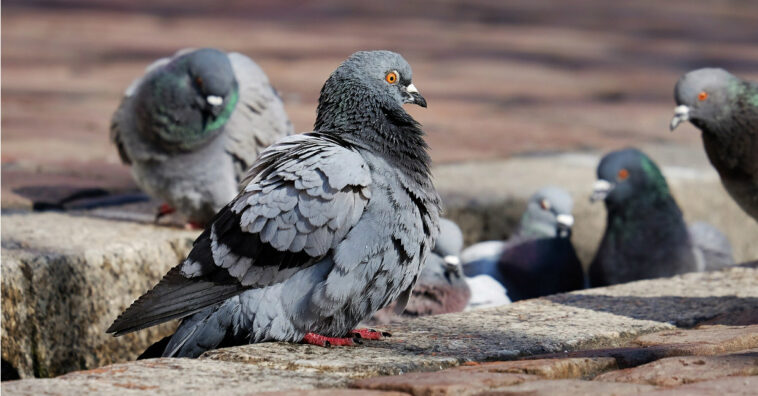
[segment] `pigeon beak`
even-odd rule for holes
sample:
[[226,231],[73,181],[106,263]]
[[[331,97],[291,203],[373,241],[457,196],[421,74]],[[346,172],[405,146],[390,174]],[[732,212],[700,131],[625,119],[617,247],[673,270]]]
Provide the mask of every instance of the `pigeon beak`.
[[674,112],[674,116],[671,120],[670,125],[670,131],[674,131],[680,123],[684,122],[689,120],[689,116],[690,108],[685,105],[680,105],[675,108]]
[[558,224],[568,228],[572,227],[574,223],[574,218],[572,215],[568,214],[561,214],[555,217]]
[[613,189],[614,185],[606,180],[600,179],[595,182],[593,188],[593,192],[590,198],[590,202],[595,202],[600,200],[604,200]]
[[571,233],[571,229],[574,223],[574,217],[569,214],[560,214],[556,216],[557,228],[557,235],[560,237],[570,237]]
[[452,255],[448,255],[443,258],[445,265],[445,270],[448,272],[452,272],[458,276],[462,276],[462,270],[460,258],[456,256]]
[[413,103],[425,108],[428,106],[426,101],[414,85],[415,84],[411,84],[406,87],[406,92],[409,96],[405,98],[404,103]]
[[223,98],[219,96],[214,95],[210,95],[206,97],[206,99],[207,103],[212,106],[218,106],[222,104],[223,102]]
[[214,95],[208,95],[206,98],[206,102],[208,106],[208,111],[215,117],[219,115],[223,109],[222,105],[224,101],[223,97]]
[[460,258],[454,255],[448,255],[443,258],[443,259],[445,263],[451,266],[458,266],[462,263],[461,262]]

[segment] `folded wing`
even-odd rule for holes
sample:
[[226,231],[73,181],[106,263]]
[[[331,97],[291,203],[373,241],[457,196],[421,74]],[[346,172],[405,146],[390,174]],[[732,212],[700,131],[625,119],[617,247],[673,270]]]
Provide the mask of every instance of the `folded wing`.
[[281,282],[300,270],[314,264],[327,255],[359,220],[370,198],[371,177],[368,167],[361,156],[336,137],[320,133],[289,136],[264,151],[253,166],[246,180],[245,187],[236,198],[217,214],[197,240],[186,260],[169,272],[158,285],[135,302],[106,331],[120,335],[177,318],[182,318],[251,288],[258,288]]

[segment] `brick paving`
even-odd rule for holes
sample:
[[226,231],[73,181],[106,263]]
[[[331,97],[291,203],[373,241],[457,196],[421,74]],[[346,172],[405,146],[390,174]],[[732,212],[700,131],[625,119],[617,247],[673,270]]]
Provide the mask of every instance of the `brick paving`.
[[[758,325],[742,326],[706,326],[700,329],[664,331],[638,337],[631,343],[634,347],[575,352],[566,357],[555,355],[551,358],[487,363],[475,363],[431,373],[413,373],[397,376],[377,377],[356,381],[350,386],[360,389],[404,392],[411,395],[573,395],[638,394],[651,392],[665,394],[713,394],[717,391],[732,394],[748,394],[758,388],[751,388],[758,378]],[[619,370],[618,366],[636,366]],[[640,364],[648,359],[653,362]],[[593,356],[580,358],[576,355]],[[678,357],[660,358],[673,355]]]
[[666,1],[644,0],[635,2],[522,0],[513,2],[467,1],[465,5],[447,2],[387,0],[379,7],[369,3],[335,0],[316,2],[277,1],[233,2],[216,7],[207,2],[183,2],[180,9],[171,1],[78,1],[67,4],[51,1],[30,2],[18,0],[3,2],[2,145],[3,207],[22,206],[27,202],[12,191],[25,186],[78,183],[116,189],[135,188],[108,139],[109,120],[125,88],[152,61],[187,46],[214,46],[245,53],[257,60],[280,91],[297,131],[307,131],[313,123],[318,92],[323,81],[341,60],[357,49],[386,48],[402,52],[414,67],[414,81],[428,99],[429,109],[409,109],[427,130],[434,160],[443,162],[502,158],[521,153],[599,148],[604,149],[655,142],[700,147],[699,137],[689,125],[672,135],[667,129],[673,106],[672,87],[678,76],[692,67],[719,64],[743,76],[758,79],[758,2]]

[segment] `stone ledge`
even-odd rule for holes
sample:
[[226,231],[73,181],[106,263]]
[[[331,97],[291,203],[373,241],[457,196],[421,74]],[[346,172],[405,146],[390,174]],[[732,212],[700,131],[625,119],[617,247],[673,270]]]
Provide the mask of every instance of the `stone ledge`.
[[125,307],[156,282],[186,255],[197,233],[168,228],[52,213],[2,215],[2,358],[16,369],[22,377],[59,375],[69,371],[96,367],[115,362],[133,359],[153,340],[171,331],[173,323],[117,339],[103,332]]
[[[740,327],[708,326],[695,330],[678,330],[674,324],[695,324],[726,314],[743,312],[758,302],[758,268],[735,267],[720,272],[691,274],[664,279],[651,280],[524,301],[498,308],[421,318],[388,327],[394,336],[381,341],[367,341],[355,348],[322,348],[306,345],[279,343],[256,344],[210,351],[197,360],[179,359],[161,359],[119,364],[44,380],[26,380],[2,383],[2,391],[14,394],[44,393],[65,394],[70,392],[100,394],[176,394],[230,389],[231,394],[258,391],[284,391],[294,389],[343,388],[356,381],[384,375],[397,375],[412,371],[420,378],[435,373],[423,374],[459,366],[465,380],[479,378],[484,390],[500,389],[508,384],[526,387],[550,387],[552,383],[529,385],[533,381],[568,381],[567,389],[591,387],[607,390],[609,386],[632,390],[653,389],[644,384],[587,384],[583,380],[623,365],[613,352],[546,363],[524,361],[508,363],[478,364],[483,361],[510,360],[542,353],[553,353],[553,359],[584,353],[587,348],[622,347],[626,349],[646,350],[674,345],[683,353],[690,353],[680,345],[692,345],[706,333],[714,354],[740,347],[758,348],[755,326]],[[662,342],[666,345],[639,346],[645,342]],[[148,390],[138,390],[136,386],[159,386]],[[133,384],[132,389],[113,384]],[[455,389],[460,388],[452,380],[448,383]],[[495,375],[498,379],[491,381],[487,375]]]

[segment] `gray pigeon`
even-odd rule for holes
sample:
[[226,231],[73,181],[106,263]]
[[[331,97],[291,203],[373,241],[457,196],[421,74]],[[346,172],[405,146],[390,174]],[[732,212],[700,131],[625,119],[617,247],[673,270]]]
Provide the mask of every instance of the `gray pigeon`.
[[681,77],[675,88],[675,98],[677,105],[670,127],[672,131],[682,122],[689,121],[701,130],[704,147],[710,161],[718,172],[725,188],[743,210],[758,221],[758,83],[744,81],[722,69],[714,68],[705,68],[692,71]]
[[498,245],[488,241],[482,245],[478,244],[466,249],[462,255],[464,272],[469,277],[489,275],[505,287],[509,300],[514,301],[580,289],[584,287],[584,275],[582,267],[570,239],[574,219],[572,215],[573,201],[570,195],[564,190],[557,187],[544,187],[535,193],[529,200],[516,233],[504,243]]
[[452,221],[442,218],[440,222],[440,233],[435,245],[425,264],[410,298],[404,311],[398,314],[392,305],[386,307],[376,313],[367,323],[372,325],[392,323],[415,317],[457,312],[464,311],[471,296],[471,292],[464,278],[459,257],[463,244],[463,236],[459,227]]
[[696,225],[692,231],[687,228],[680,210],[670,192],[665,179],[656,164],[638,149],[630,148],[609,153],[600,162],[597,172],[598,180],[595,184],[592,200],[604,200],[608,212],[606,229],[600,245],[589,270],[590,286],[597,287],[643,279],[671,276],[678,274],[713,269],[733,264],[731,249],[725,236],[710,226]]
[[352,335],[375,337],[375,333],[353,330],[357,324],[396,299],[398,312],[404,308],[423,265],[437,238],[440,200],[430,178],[430,159],[420,126],[403,108],[404,102],[426,106],[426,102],[411,82],[411,68],[402,56],[388,51],[355,52],[333,72],[324,85],[320,95],[315,132],[286,137],[262,152],[244,182],[246,187],[214,217],[197,240],[185,261],[171,270],[157,286],[137,300],[106,331],[120,335],[177,318],[185,318],[162,352],[162,356],[195,357],[207,350],[223,346],[276,340],[327,345],[352,345]]
[[113,116],[111,127],[111,139],[117,147],[122,161],[130,165],[134,179],[140,188],[150,195],[165,202],[164,212],[177,211],[186,217],[190,224],[203,225],[238,193],[238,184],[260,152],[278,139],[292,133],[292,126],[286,115],[281,100],[263,72],[250,58],[238,53],[225,53],[215,49],[181,50],[174,57],[160,59],[148,67],[145,75],[135,80],[126,91],[123,100]]

